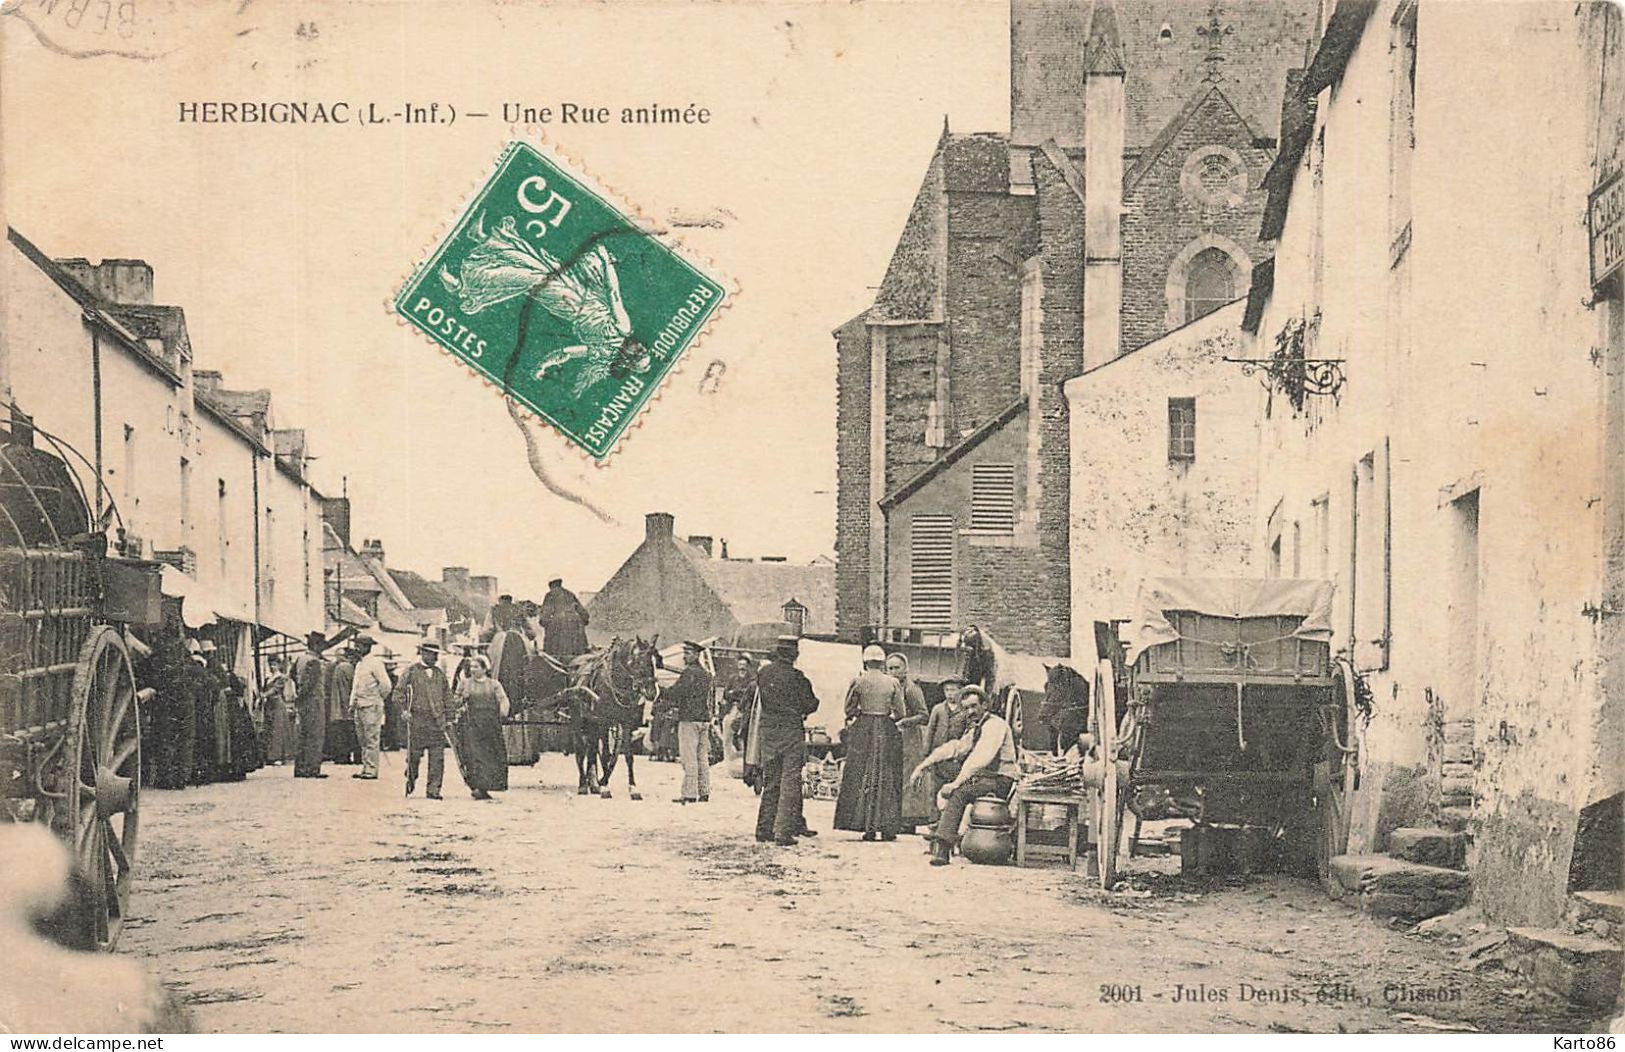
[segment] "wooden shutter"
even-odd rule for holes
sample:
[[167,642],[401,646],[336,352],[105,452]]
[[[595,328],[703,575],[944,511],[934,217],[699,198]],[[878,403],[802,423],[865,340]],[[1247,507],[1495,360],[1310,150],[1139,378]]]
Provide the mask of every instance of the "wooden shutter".
[[952,623],[955,522],[951,515],[917,515],[911,518],[910,551],[910,622],[913,627],[945,632],[950,631]]
[[1013,464],[979,464],[972,467],[972,502],[970,526],[973,530],[1013,532],[1015,517],[1015,470]]

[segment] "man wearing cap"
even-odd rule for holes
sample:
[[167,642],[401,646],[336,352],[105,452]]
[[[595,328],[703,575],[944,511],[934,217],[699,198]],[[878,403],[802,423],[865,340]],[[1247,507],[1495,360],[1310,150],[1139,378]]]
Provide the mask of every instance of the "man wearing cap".
[[364,634],[354,640],[354,650],[358,657],[349,703],[360,745],[362,768],[351,777],[358,779],[375,780],[378,776],[380,741],[387,699],[393,687],[385,662],[374,650],[376,643],[372,637]]
[[782,846],[794,846],[797,836],[808,834],[802,812],[802,779],[806,756],[804,719],[820,707],[808,678],[793,665],[799,653],[799,640],[793,636],[779,636],[770,661],[758,674],[759,710],[758,726],[759,750],[763,788],[756,827],[757,841],[772,841]]
[[952,849],[958,843],[960,826],[965,808],[978,797],[988,795],[1008,797],[1019,771],[1014,737],[1007,722],[989,710],[985,692],[978,685],[964,687],[960,696],[971,727],[961,738],[945,744],[928,755],[911,773],[911,784],[923,781],[932,766],[946,760],[961,759],[960,768],[939,791],[938,798],[942,810],[932,842],[932,866],[948,865]]
[[555,658],[567,660],[586,652],[589,644],[584,630],[589,620],[587,612],[574,593],[563,587],[562,578],[554,578],[549,583],[549,589],[541,605],[539,619],[544,629],[543,650]]
[[684,804],[709,801],[709,737],[713,676],[701,663],[705,648],[701,643],[690,640],[683,643],[684,668],[675,684],[663,694],[676,709],[678,746],[683,775],[681,795],[673,801]]
[[292,675],[296,686],[299,721],[299,740],[294,775],[298,778],[326,778],[321,769],[325,739],[328,684],[328,664],[323,655],[328,645],[324,632],[312,631],[306,635],[306,652],[295,659]]
[[419,660],[403,673],[394,690],[406,728],[408,752],[406,767],[405,795],[410,796],[414,790],[423,754],[428,752],[428,777],[426,797],[433,800],[441,799],[444,764],[444,750],[448,740],[446,719],[450,709],[450,687],[445,674],[437,665],[441,648],[431,641],[419,645]]

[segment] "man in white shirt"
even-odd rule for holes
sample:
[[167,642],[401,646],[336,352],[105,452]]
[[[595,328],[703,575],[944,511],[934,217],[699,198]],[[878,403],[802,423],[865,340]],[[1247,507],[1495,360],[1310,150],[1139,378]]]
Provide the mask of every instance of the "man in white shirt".
[[973,684],[964,688],[959,698],[969,719],[969,728],[961,738],[944,744],[932,752],[915,768],[910,777],[911,785],[920,782],[932,767],[944,761],[961,760],[958,773],[944,784],[938,795],[941,814],[932,842],[931,865],[947,865],[959,837],[959,829],[965,808],[978,797],[989,795],[1007,798],[1020,771],[1011,727],[1004,719],[990,711],[985,692]]
[[357,660],[349,703],[361,747],[362,767],[352,778],[374,780],[378,778],[380,736],[385,714],[385,700],[394,686],[382,657],[372,651],[376,642],[368,635],[359,635],[353,645]]

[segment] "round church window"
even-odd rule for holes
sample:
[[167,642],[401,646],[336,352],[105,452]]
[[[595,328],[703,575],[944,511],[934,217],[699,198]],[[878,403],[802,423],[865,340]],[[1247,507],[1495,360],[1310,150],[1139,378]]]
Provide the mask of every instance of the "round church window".
[[1206,146],[1192,152],[1183,166],[1180,179],[1182,189],[1186,197],[1203,208],[1240,206],[1248,189],[1248,179],[1245,165],[1235,151],[1223,146]]

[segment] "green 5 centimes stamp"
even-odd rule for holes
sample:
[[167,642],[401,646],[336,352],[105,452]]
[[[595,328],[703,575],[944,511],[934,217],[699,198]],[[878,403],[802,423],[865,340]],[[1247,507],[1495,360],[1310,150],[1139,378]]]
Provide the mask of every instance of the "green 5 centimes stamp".
[[417,269],[394,301],[395,311],[439,345],[482,374],[602,462],[728,295],[722,284],[697,269],[588,185],[530,144],[515,141],[506,148],[492,174],[448,236]]

